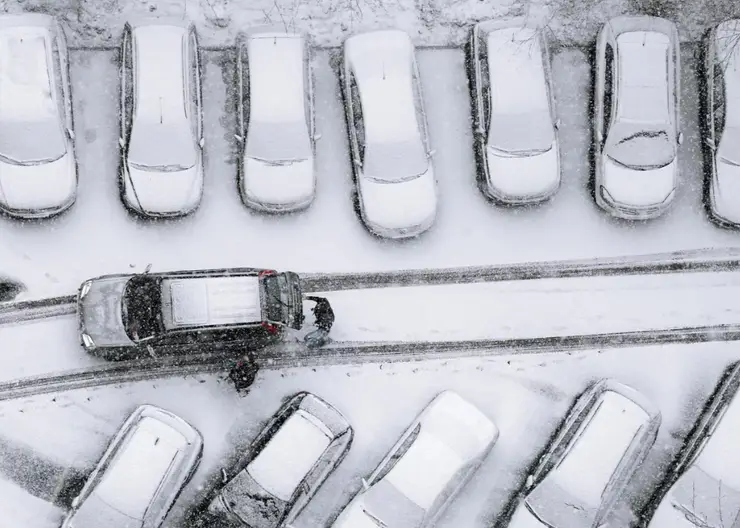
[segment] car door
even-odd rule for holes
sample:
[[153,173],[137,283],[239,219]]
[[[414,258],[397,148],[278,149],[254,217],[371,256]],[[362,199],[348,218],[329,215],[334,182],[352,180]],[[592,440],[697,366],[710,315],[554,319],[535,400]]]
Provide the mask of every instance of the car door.
[[412,51],[411,59],[412,65],[411,71],[412,73],[412,83],[413,97],[417,119],[417,125],[419,129],[420,138],[424,145],[428,158],[431,158],[432,154],[431,141],[429,136],[427,119],[423,97],[421,78],[415,58]]
[[709,93],[711,100],[710,110],[709,145],[714,155],[721,142],[726,120],[726,106],[725,83],[723,66],[715,60],[712,69],[711,76],[711,83],[712,87]]
[[315,58],[315,52],[310,39],[304,36],[304,59],[305,63],[304,74],[304,80],[307,88],[305,92],[306,115],[309,132],[311,138],[312,146],[315,152],[315,142],[318,138],[316,131],[315,116],[315,74],[313,65]]
[[201,68],[197,36],[195,30],[191,29],[188,36],[188,57],[189,75],[188,79],[189,103],[189,110],[193,135],[199,146],[202,149],[204,145],[201,82]]
[[74,129],[73,104],[69,67],[69,57],[64,30],[60,24],[56,22],[52,51],[54,56],[55,76],[59,87],[59,91],[62,96],[60,103],[62,106],[62,111],[61,115],[65,122],[65,128],[68,136],[73,147],[75,138]]
[[360,177],[362,173],[362,166],[365,144],[365,134],[363,112],[359,90],[354,73],[350,71],[348,79],[349,92],[350,124],[350,136],[351,150],[356,179]]
[[120,128],[119,145],[124,157],[132,124],[134,105],[134,67],[132,35],[131,27],[126,23],[122,37],[121,54],[120,91]]
[[616,85],[614,72],[615,68],[615,53],[613,45],[609,42],[606,43],[604,57],[604,82],[602,100],[602,118],[599,123],[601,130],[601,138],[597,152],[602,153],[605,141],[608,136],[612,122],[613,110],[617,98],[615,92]]
[[486,117],[484,111],[484,103],[485,105],[487,79],[484,79],[488,72],[487,67],[487,52],[478,26],[475,26],[471,34],[470,44],[473,81],[472,99],[473,111],[473,128],[476,142],[480,147],[485,143]]

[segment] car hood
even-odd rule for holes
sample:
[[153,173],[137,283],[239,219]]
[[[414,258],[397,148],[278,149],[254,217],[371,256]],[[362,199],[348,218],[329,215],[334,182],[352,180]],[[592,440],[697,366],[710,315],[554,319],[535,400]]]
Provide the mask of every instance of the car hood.
[[121,300],[129,277],[93,280],[88,292],[79,302],[80,330],[91,337],[96,346],[105,346],[128,345],[133,344],[125,332],[122,319]]
[[435,216],[437,206],[436,187],[433,173],[431,167],[426,173],[412,180],[396,183],[378,183],[362,177],[359,184],[361,193],[362,206],[366,220],[371,224],[388,229],[394,229],[417,226],[424,223]]
[[675,160],[664,167],[657,169],[642,171],[630,169],[617,164],[604,156],[603,161],[603,169],[602,184],[606,189],[611,197],[619,204],[639,206],[646,206],[659,204],[665,201],[674,189],[677,175],[677,161]]
[[73,199],[76,192],[77,182],[76,168],[72,152],[69,148],[67,153],[59,159],[53,162],[27,166],[17,165],[0,162],[0,198],[9,209],[41,209],[57,207],[69,202]]
[[191,209],[200,198],[203,180],[200,160],[196,165],[183,171],[171,172],[146,171],[135,168],[129,165],[127,169],[129,184],[135,189],[134,206],[141,209],[146,213],[162,214],[175,213]]
[[332,528],[378,528],[377,524],[363,512],[364,503],[363,498],[364,494],[360,493],[346,506],[332,526]]
[[283,165],[273,165],[245,156],[244,163],[243,192],[251,199],[263,204],[287,205],[294,203],[300,203],[310,200],[314,193],[314,158]]
[[489,148],[487,154],[489,178],[491,185],[503,195],[515,198],[524,198],[547,194],[558,187],[560,179],[557,144],[555,142],[549,151],[543,153],[525,157],[512,157],[504,156]]
[[718,160],[716,164],[716,173],[713,191],[713,198],[715,211],[719,216],[728,221],[735,223],[740,223],[740,166],[734,165]]
[[523,501],[517,508],[508,525],[508,528],[546,528],[547,525],[538,520],[536,516],[528,510],[528,509]]

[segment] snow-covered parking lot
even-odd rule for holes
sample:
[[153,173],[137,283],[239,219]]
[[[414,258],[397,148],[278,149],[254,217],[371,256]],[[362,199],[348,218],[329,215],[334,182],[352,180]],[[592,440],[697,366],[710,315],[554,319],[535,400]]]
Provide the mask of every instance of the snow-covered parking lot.
[[563,186],[552,202],[536,208],[519,210],[496,207],[485,200],[476,187],[463,50],[457,49],[419,49],[419,59],[439,182],[440,208],[435,226],[419,239],[399,244],[376,239],[367,232],[354,211],[351,198],[352,187],[343,114],[336,77],[330,65],[331,51],[320,51],[316,60],[318,145],[318,186],[316,200],[309,210],[295,215],[273,217],[248,211],[240,201],[236,187],[232,69],[230,53],[204,51],[204,105],[206,124],[206,185],[203,203],[196,213],[178,222],[146,222],[132,218],[120,203],[117,188],[117,68],[115,51],[72,51],[72,72],[80,170],[79,199],[71,211],[52,222],[25,223],[0,218],[1,256],[5,273],[26,283],[29,298],[73,293],[83,279],[99,274],[141,270],[150,262],[155,270],[237,266],[262,266],[300,271],[350,271],[438,267],[639,254],[681,249],[735,246],[739,235],[710,225],[701,204],[701,164],[697,120],[698,99],[692,47],[683,50],[682,89],[682,120],[686,139],[679,153],[681,179],[675,207],[661,219],[639,225],[614,221],[598,210],[587,190],[588,175],[590,66],[585,52],[569,48],[555,55],[554,70],[558,110],[562,120]]
[[[628,505],[640,508],[678,447],[725,365],[740,357],[735,344],[712,343],[480,360],[426,361],[411,364],[369,364],[355,367],[300,368],[260,373],[252,393],[241,399],[219,375],[129,385],[47,395],[4,403],[0,407],[0,436],[19,450],[32,449],[39,460],[30,462],[26,471],[20,470],[18,482],[48,496],[65,487],[57,478],[42,482],[23,482],[23,476],[36,473],[30,464],[89,469],[97,461],[110,437],[130,411],[144,401],[172,410],[199,428],[205,437],[205,456],[193,483],[185,490],[166,526],[181,526],[183,508],[199,500],[199,487],[248,444],[261,425],[280,405],[280,400],[305,389],[333,403],[351,422],[357,434],[348,456],[294,525],[298,528],[324,526],[360,487],[360,477],[369,473],[417,413],[440,391],[452,388],[478,406],[497,424],[501,433],[498,443],[468,487],[438,524],[442,527],[488,527],[521,484],[529,468],[573,400],[591,381],[608,375],[637,388],[661,409],[663,422],[655,447],[635,480],[611,527],[628,527]],[[55,527],[63,510],[55,507],[37,508],[31,496],[13,503],[18,517],[4,517],[0,526]],[[39,513],[34,518],[21,522],[30,509]]]

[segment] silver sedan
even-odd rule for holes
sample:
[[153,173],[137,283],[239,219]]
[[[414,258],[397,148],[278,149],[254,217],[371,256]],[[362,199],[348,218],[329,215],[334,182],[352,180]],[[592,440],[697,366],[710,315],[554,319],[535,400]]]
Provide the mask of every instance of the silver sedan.
[[52,216],[66,210],[75,202],[78,182],[75,152],[68,52],[63,29],[53,17],[40,14],[6,15],[0,15],[0,209],[12,216],[23,218],[39,218]]
[[177,20],[145,19],[126,24],[122,40],[121,103],[120,134],[121,162],[120,175],[122,200],[127,207],[139,214],[152,217],[181,216],[194,210],[200,204],[203,188],[203,140],[201,101],[201,78],[197,37],[193,25]]

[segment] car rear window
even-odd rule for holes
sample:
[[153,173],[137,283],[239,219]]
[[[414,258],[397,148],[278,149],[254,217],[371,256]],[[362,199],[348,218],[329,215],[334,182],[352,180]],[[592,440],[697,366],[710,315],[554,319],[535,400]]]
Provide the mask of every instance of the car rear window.
[[305,477],[329,445],[330,438],[315,426],[303,410],[299,410],[288,419],[257,456],[247,467],[247,472],[261,487],[279,499],[285,501],[289,500],[296,488]]
[[184,439],[180,434],[154,418],[147,417],[142,419],[126,443],[116,455],[106,471],[95,492],[99,498],[112,507],[130,517],[139,519],[143,518],[157,490],[176,459]]

